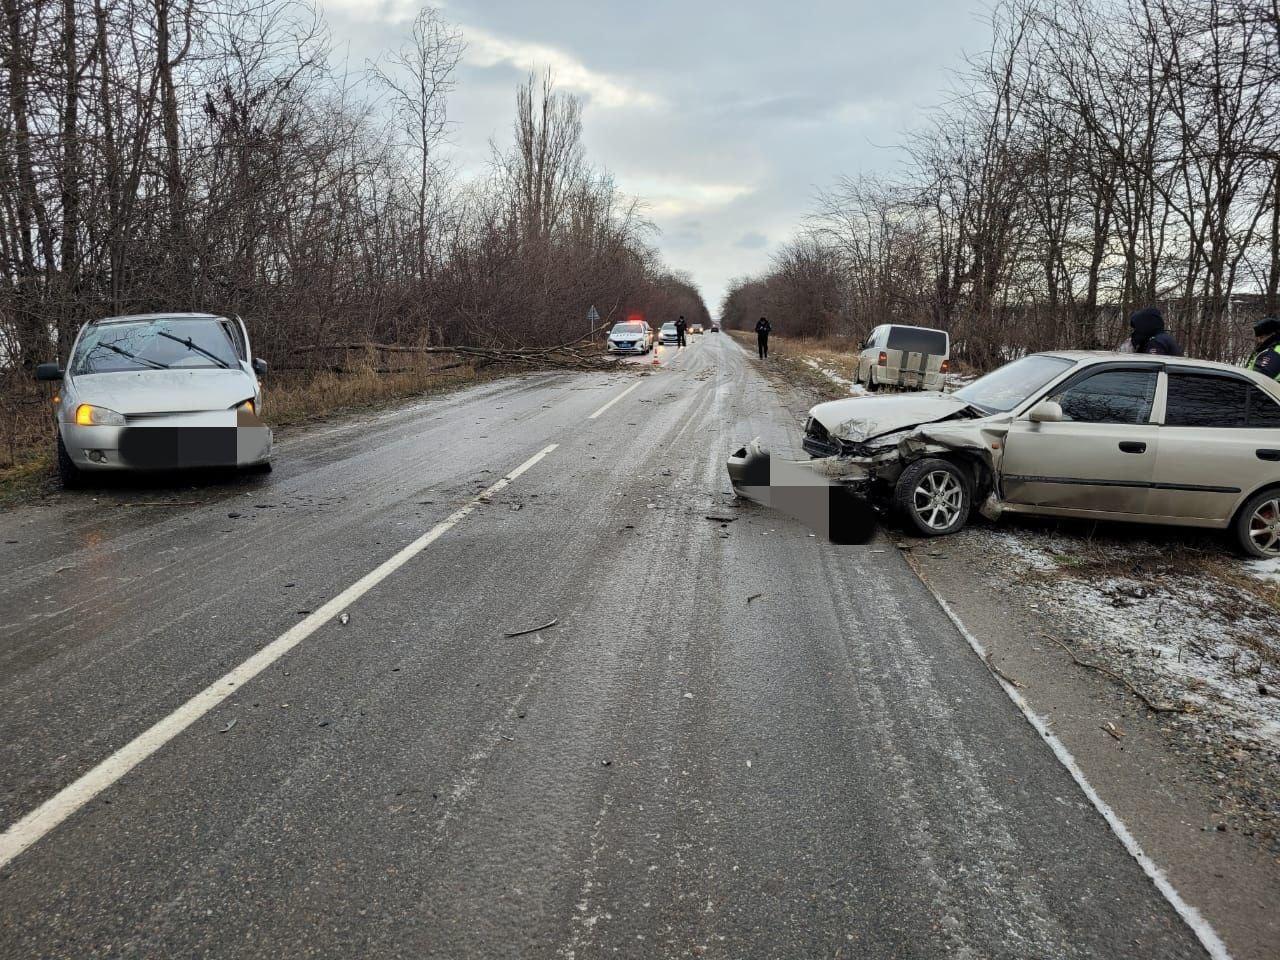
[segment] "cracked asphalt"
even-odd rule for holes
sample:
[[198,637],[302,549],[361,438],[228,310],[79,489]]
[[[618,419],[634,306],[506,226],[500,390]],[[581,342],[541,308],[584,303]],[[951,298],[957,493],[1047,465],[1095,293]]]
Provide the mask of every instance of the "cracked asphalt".
[[722,462],[734,445],[759,434],[777,452],[798,455],[798,415],[728,336],[703,335],[663,365],[608,374],[539,374],[489,384],[296,436],[279,446],[273,475],[178,489],[119,484],[0,514],[0,826],[9,827],[549,444],[557,448],[349,606],[347,623],[333,619],[0,869],[0,957],[1055,957],[1199,958],[1204,951],[995,682],[901,557],[887,544],[832,546],[781,516],[734,500]]

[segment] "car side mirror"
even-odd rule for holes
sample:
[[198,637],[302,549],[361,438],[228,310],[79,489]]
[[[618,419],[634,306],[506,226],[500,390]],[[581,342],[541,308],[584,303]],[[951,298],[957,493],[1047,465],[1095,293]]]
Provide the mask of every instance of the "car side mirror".
[[64,379],[64,370],[56,363],[43,363],[36,366],[35,374],[37,381],[60,381]]
[[1054,422],[1060,422],[1066,419],[1062,408],[1058,402],[1050,400],[1044,400],[1034,406],[1029,413],[1030,420],[1037,423]]
[[257,376],[265,376],[268,372],[269,368],[267,363],[260,358],[255,357],[252,361],[252,368]]

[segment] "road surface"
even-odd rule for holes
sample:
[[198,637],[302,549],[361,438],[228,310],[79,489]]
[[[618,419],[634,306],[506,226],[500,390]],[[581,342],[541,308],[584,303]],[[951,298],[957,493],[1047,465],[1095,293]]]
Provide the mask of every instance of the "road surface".
[[890,545],[832,546],[779,515],[733,500],[722,460],[734,444],[759,434],[776,450],[797,452],[798,416],[729,337],[704,334],[658,369],[641,362],[614,374],[543,374],[489,384],[302,435],[280,446],[272,476],[178,490],[115,486],[0,515],[0,809],[9,848],[0,872],[0,957],[1203,957],[1197,942]]

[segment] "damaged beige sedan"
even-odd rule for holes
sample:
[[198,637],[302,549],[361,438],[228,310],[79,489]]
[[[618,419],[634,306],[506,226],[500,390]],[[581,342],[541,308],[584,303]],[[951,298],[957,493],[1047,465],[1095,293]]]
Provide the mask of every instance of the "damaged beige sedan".
[[[899,513],[913,532],[926,536],[951,534],[964,526],[975,504],[992,520],[1004,512],[1228,529],[1243,551],[1257,557],[1280,557],[1280,384],[1250,372],[1211,362],[1119,353],[1057,352],[1031,355],[1012,362],[956,392],[851,398],[816,405],[810,412],[803,442],[810,468],[876,506]],[[728,467],[736,485],[749,470],[758,478],[765,453],[755,444],[736,453]]]

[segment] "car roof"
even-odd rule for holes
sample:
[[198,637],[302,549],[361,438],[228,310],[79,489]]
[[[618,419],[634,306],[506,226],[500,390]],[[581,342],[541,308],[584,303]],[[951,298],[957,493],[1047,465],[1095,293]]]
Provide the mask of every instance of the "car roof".
[[1045,351],[1039,354],[1080,362],[1089,361],[1093,363],[1114,362],[1159,364],[1165,366],[1207,369],[1245,376],[1280,397],[1280,383],[1251,370],[1225,363],[1195,358],[1113,351],[1064,350],[1060,351]]
[[160,312],[153,313],[113,316],[90,321],[94,324],[98,324],[163,319],[226,319],[221,315],[208,313],[188,312]]

